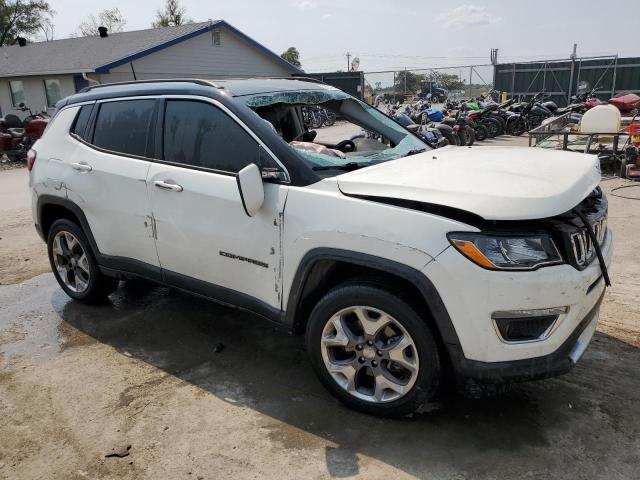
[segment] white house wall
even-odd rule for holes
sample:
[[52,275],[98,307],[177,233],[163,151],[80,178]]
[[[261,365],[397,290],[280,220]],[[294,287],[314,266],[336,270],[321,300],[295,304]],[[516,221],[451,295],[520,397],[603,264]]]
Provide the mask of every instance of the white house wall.
[[[278,63],[228,30],[221,29],[221,45],[217,46],[213,44],[213,32],[208,32],[153,53],[132,62],[137,79],[164,78],[195,76],[202,78],[214,78],[246,76],[288,76],[292,73],[284,66]],[[129,81],[133,79],[131,64],[127,63],[112,69],[109,74],[91,75],[91,79],[98,77],[101,83],[123,81]]]
[[14,114],[23,119],[28,113],[23,112],[14,108],[12,102],[9,84],[9,80],[21,80],[23,84],[25,96],[25,104],[34,112],[38,112],[46,110],[51,114],[54,112],[54,108],[47,108],[47,102],[44,82],[45,78],[50,79],[56,79],[60,80],[61,92],[62,98],[75,93],[75,86],[73,76],[27,77],[16,77],[0,79],[0,106],[2,110],[2,115],[10,114]]

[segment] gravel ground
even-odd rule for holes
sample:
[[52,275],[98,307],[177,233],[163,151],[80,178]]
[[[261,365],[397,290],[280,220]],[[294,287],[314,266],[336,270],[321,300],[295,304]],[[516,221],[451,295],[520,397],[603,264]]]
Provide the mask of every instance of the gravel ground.
[[[134,282],[123,283],[107,304],[89,307],[70,301],[57,286],[48,269],[44,247],[31,225],[26,170],[0,172],[0,337],[0,479],[76,479],[363,478],[504,479],[508,478],[637,479],[640,462],[640,325],[640,259],[637,254],[640,212],[637,201],[610,196],[610,223],[617,237],[612,282],[603,304],[598,331],[586,355],[572,372],[560,378],[519,385],[500,397],[474,401],[455,396],[433,411],[400,421],[373,418],[345,409],[323,390],[313,375],[300,338],[290,337],[251,316],[167,289]],[[607,192],[626,181],[610,180],[602,183]]]

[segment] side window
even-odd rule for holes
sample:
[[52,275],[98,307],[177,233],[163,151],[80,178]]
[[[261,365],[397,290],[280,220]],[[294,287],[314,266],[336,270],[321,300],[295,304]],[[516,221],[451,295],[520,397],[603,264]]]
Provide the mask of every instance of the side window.
[[80,109],[72,126],[70,133],[76,134],[79,137],[86,140],[87,127],[92,110],[93,104],[89,105],[83,105]]
[[246,131],[224,112],[212,105],[203,102],[182,100],[168,100],[166,103],[163,140],[164,154],[164,160],[171,162],[207,168],[229,172],[237,172],[250,163],[260,164],[260,150],[258,144]]
[[45,86],[45,90],[47,101],[47,108],[54,108],[56,104],[62,97],[60,80],[56,79],[45,79],[44,82]]
[[24,91],[23,82],[18,80],[10,80],[9,83],[11,98],[13,107],[18,107],[20,104],[25,102],[25,95]]
[[97,115],[92,143],[96,146],[110,151],[145,157],[148,142],[151,131],[155,100],[124,100],[122,101],[106,102],[99,105],[99,110]]

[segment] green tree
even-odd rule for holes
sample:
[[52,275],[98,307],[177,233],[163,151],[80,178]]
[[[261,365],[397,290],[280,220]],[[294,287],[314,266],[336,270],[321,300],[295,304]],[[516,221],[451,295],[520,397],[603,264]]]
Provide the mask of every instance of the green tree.
[[395,90],[398,92],[405,92],[405,88],[407,93],[416,93],[420,90],[421,86],[421,82],[425,80],[425,76],[421,74],[416,74],[408,70],[404,70],[396,73],[395,78]]
[[37,33],[45,23],[49,17],[54,14],[48,2],[44,0],[0,0],[0,46],[10,44],[19,36],[28,36]]
[[461,90],[465,89],[465,85],[456,74],[438,73],[435,79],[445,88],[450,91]]
[[126,24],[126,21],[117,7],[103,10],[96,15],[92,14],[78,26],[77,34],[80,36],[97,36],[99,33],[97,28],[101,26],[106,27],[109,33],[118,32],[122,32]]
[[291,64],[298,68],[301,67],[300,54],[298,50],[294,47],[289,47],[286,51],[281,54],[281,57]]
[[186,23],[192,23],[191,19],[185,17],[186,9],[179,4],[178,0],[166,0],[164,11],[158,10],[156,16],[156,20],[152,22],[152,27],[157,28],[182,25]]

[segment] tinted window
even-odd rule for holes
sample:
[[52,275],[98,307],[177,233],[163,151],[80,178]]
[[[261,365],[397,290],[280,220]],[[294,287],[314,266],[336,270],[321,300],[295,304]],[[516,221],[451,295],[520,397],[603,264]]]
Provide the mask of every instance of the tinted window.
[[209,104],[193,101],[167,101],[165,113],[164,138],[164,159],[173,162],[231,172],[237,172],[250,163],[259,163],[259,148],[257,143],[241,126],[219,109]]
[[96,121],[93,139],[92,143],[98,147],[112,151],[140,156],[144,156],[151,129],[151,124],[155,100],[128,100],[126,101],[109,102],[101,104]]
[[81,107],[70,132],[73,133],[86,140],[86,128],[92,111],[93,105],[85,105]]

